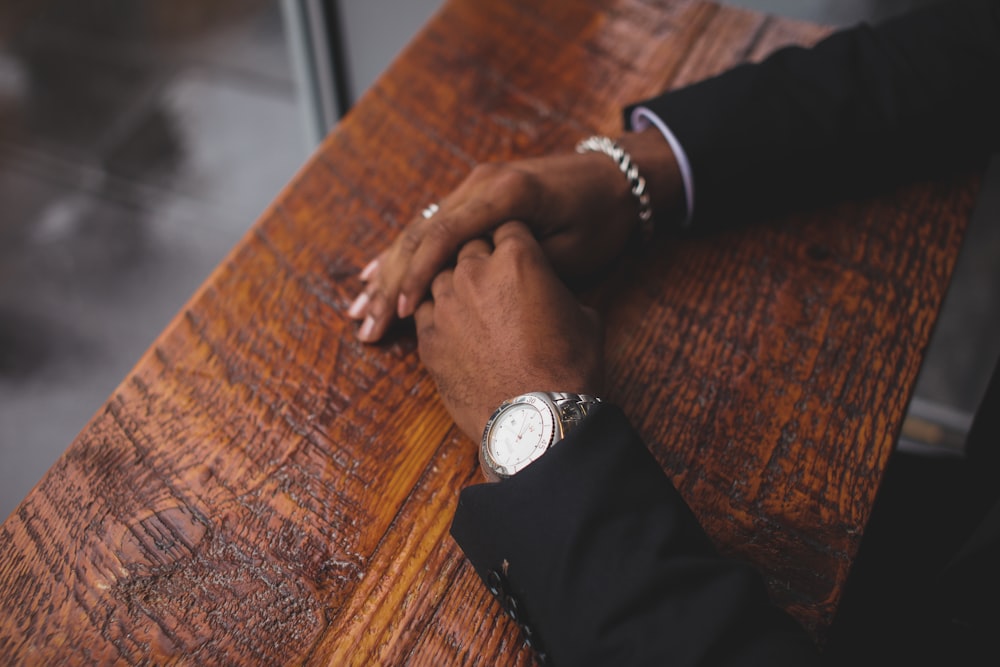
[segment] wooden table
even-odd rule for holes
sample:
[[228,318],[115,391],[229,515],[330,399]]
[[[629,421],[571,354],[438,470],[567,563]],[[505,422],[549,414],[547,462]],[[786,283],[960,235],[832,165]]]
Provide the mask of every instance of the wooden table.
[[[599,0],[451,0],[338,127],[158,338],[94,418],[1,528],[0,541],[0,654],[10,663],[373,664],[528,664],[532,658],[447,533],[459,489],[480,479],[473,446],[451,424],[404,328],[380,347],[359,345],[344,311],[359,287],[357,272],[420,208],[451,190],[476,162],[564,150],[591,132],[617,133],[624,103],[701,78],[790,42],[813,42],[827,30],[697,1]],[[773,597],[822,641],[841,594],[946,288],[977,188],[975,176],[922,185],[705,239],[663,244],[619,267],[595,293],[608,319],[609,398],[622,405],[722,551],[752,561],[766,575]]]

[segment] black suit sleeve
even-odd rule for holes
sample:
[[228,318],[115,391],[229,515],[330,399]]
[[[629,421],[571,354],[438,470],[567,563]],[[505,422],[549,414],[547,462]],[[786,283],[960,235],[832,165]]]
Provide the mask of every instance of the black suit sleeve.
[[663,119],[681,143],[691,163],[695,187],[695,222],[702,228],[741,222],[742,218],[861,193],[911,179],[985,164],[985,158],[1000,148],[1000,0],[952,0],[873,27],[864,25],[837,33],[810,49],[795,47],[781,49],[759,64],[739,66],[721,75],[642,103]]
[[524,471],[504,482],[468,487],[462,493],[451,532],[486,583],[514,615],[537,649],[558,665],[811,665],[818,661],[816,650],[800,627],[770,603],[760,575],[747,564],[719,557],[695,518],[617,407],[602,404],[570,435]]

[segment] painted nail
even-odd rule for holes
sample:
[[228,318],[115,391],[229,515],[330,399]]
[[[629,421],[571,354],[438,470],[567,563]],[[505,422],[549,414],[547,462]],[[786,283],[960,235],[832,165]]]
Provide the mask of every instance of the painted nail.
[[408,310],[409,300],[405,294],[400,294],[398,300],[397,309],[397,313],[400,318],[405,318],[411,314]]
[[376,272],[379,266],[379,260],[376,258],[369,262],[360,273],[359,277],[361,281],[368,281]]
[[367,341],[370,337],[375,324],[375,320],[372,316],[368,316],[364,321],[358,333],[358,337],[363,341]]
[[354,319],[360,319],[364,313],[364,311],[370,300],[368,294],[363,292],[359,295],[358,295],[349,308],[347,314]]

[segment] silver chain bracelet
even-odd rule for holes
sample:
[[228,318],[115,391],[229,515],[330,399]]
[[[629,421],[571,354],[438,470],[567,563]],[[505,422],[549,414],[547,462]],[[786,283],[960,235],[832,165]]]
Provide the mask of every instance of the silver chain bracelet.
[[607,155],[613,159],[629,182],[631,193],[636,197],[639,207],[638,213],[640,232],[644,240],[651,238],[653,233],[653,222],[652,209],[649,194],[646,190],[646,181],[640,174],[629,153],[613,140],[606,136],[595,135],[581,141],[576,145],[576,152],[581,154],[589,152],[599,152]]

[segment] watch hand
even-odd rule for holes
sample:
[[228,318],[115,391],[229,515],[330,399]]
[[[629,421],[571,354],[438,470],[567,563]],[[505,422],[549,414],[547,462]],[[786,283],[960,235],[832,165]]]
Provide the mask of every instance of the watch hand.
[[526,429],[528,424],[528,420],[526,415],[522,421],[521,429],[516,439],[521,440]]

